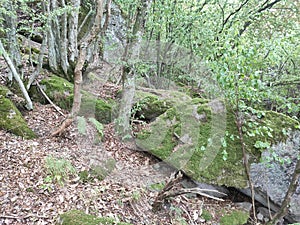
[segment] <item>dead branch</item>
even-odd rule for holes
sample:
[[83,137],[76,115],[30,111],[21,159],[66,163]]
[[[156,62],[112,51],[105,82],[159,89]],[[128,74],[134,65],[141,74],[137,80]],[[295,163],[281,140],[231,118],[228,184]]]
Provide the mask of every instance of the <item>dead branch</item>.
[[176,172],[172,174],[164,188],[159,192],[154,201],[152,205],[152,210],[155,211],[155,212],[160,210],[165,199],[169,197],[169,193],[167,192],[170,190],[175,186],[181,182],[183,177],[182,173],[179,171],[177,174]]
[[74,120],[74,118],[72,117],[68,117],[61,125],[60,127],[53,132],[51,133],[50,137],[52,137],[60,135],[63,133],[64,133],[65,129],[71,125]]
[[53,107],[55,110],[63,116],[65,116],[59,107],[52,102],[52,101],[43,90],[38,81],[36,81],[37,86],[42,94],[46,99]]

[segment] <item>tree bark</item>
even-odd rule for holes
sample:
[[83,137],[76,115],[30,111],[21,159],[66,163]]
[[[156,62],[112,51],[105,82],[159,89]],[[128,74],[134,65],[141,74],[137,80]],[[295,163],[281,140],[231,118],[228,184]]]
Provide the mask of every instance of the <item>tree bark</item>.
[[30,110],[34,109],[33,108],[33,105],[31,100],[23,83],[12,61],[4,48],[2,43],[0,39],[0,53],[2,53],[6,62],[10,69],[13,75],[13,76],[16,80],[17,81],[20,88],[27,102],[26,108]]

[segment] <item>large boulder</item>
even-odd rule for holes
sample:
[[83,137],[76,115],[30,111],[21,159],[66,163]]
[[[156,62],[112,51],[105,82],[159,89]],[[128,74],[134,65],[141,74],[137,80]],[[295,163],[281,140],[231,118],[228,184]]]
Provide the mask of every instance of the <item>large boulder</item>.
[[11,100],[7,97],[12,94],[9,89],[5,88],[7,87],[0,86],[0,129],[3,129],[8,131],[16,135],[21,136],[28,139],[35,138],[36,136],[35,134],[28,126],[22,115]]
[[[266,150],[262,154],[262,158],[261,162],[257,163],[253,163],[251,166],[251,177],[253,181],[256,191],[260,196],[263,199],[267,202],[267,200],[269,197],[272,203],[271,206],[275,203],[274,212],[277,209],[276,205],[279,206],[282,202],[289,187],[290,181],[294,172],[296,162],[298,157],[300,157],[300,132],[298,131],[296,132],[292,132],[287,140],[274,145]],[[295,193],[292,197],[289,207],[289,214],[291,222],[300,222],[300,186],[298,186]],[[268,205],[265,203],[267,208]]]

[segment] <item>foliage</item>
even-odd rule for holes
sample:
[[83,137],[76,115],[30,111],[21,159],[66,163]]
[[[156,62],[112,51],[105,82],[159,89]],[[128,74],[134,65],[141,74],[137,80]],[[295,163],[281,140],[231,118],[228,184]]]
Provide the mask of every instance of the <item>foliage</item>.
[[45,158],[45,162],[44,166],[47,174],[47,177],[43,180],[45,180],[45,183],[58,183],[59,185],[63,185],[65,181],[67,181],[72,174],[73,176],[76,172],[76,170],[71,163],[71,162],[65,159],[61,158],[57,158],[50,155]]

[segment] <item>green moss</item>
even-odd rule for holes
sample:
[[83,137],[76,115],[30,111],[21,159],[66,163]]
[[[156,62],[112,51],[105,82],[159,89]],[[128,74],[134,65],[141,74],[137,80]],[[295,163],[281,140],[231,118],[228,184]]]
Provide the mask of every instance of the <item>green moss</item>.
[[52,101],[59,106],[64,109],[70,110],[72,106],[73,100],[73,84],[67,81],[66,79],[54,75],[50,77],[41,81],[40,84],[44,86],[44,90],[45,92]]
[[6,93],[10,91],[6,88],[2,86],[0,86],[0,129],[3,129],[8,131],[16,135],[21,136],[28,139],[31,139],[36,137],[35,133],[29,128],[26,122],[23,118],[22,115],[12,102],[8,99],[6,97]]
[[233,212],[227,215],[223,216],[220,220],[220,224],[223,225],[241,225],[246,224],[249,218],[249,214],[248,213],[243,211],[240,211],[236,210],[238,211],[233,211]]
[[64,225],[131,225],[128,223],[120,222],[116,222],[113,218],[103,217],[97,217],[93,215],[87,214],[86,215],[83,211],[75,210],[71,210],[71,211],[64,213],[60,215],[59,223],[57,224]]
[[[73,102],[73,84],[62,78],[54,75],[50,77],[41,81],[41,85],[43,85],[46,93],[53,102],[59,106],[64,109],[70,110],[72,106]],[[103,123],[107,123],[111,122],[112,118],[112,109],[115,103],[113,100],[107,101],[101,100],[103,99],[98,99],[88,92],[86,91],[82,91],[82,97],[81,106],[79,114],[86,116],[94,116],[99,122]],[[44,99],[41,103],[47,103]]]
[[212,215],[209,213],[210,212],[204,209],[201,216],[205,221],[208,221],[212,219]]
[[193,98],[191,101],[192,104],[201,104],[208,103],[208,100],[203,98]]
[[176,110],[172,108],[168,110],[160,117],[159,117],[152,123],[151,130],[144,131],[137,135],[138,137],[137,141],[138,145],[149,151],[153,154],[159,157],[163,160],[167,158],[171,154],[173,149],[178,143],[174,135],[175,130],[177,130],[179,136],[180,129],[178,127],[181,123],[176,119],[177,115]]

